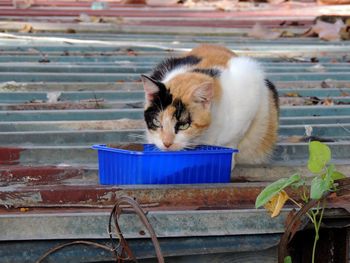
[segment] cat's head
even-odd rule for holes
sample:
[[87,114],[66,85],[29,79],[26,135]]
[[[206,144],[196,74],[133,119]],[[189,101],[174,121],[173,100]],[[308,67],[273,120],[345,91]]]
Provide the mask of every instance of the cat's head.
[[177,150],[193,147],[196,139],[209,127],[211,120],[211,116],[210,109],[213,96],[213,80],[209,77],[202,74],[194,73],[186,73],[175,77],[164,84],[142,74],[142,80],[145,92],[146,101],[145,106],[144,116],[147,127],[147,138],[149,143],[154,143],[159,149],[166,150]]

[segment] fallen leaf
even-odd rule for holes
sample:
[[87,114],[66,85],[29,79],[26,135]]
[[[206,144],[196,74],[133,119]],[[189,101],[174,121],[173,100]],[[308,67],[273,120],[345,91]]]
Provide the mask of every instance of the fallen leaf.
[[294,92],[287,92],[289,93],[284,93],[283,96],[290,97],[301,97],[298,93]]
[[304,104],[307,105],[318,105],[321,101],[321,99],[317,98],[319,97],[313,96],[311,97],[306,98]]
[[285,203],[289,198],[288,194],[284,191],[283,190],[274,196],[266,203],[264,207],[271,213],[271,216],[272,218],[278,216]]
[[87,23],[91,22],[91,17],[89,15],[85,13],[81,13],[78,19],[75,19],[79,22],[83,22]]
[[22,29],[19,30],[19,32],[24,33],[33,33],[34,31],[34,30],[33,26],[29,24],[25,24]]
[[287,1],[285,0],[267,0],[268,3],[273,5],[277,5],[282,3]]
[[256,23],[253,27],[248,33],[248,36],[251,37],[258,39],[278,39],[282,34],[282,32],[274,31],[262,26],[260,23]]
[[130,56],[137,56],[137,54],[135,50],[128,48],[130,49],[125,50],[127,51],[127,55]]
[[333,106],[334,105],[334,101],[332,99],[328,98],[326,99],[324,99],[322,103],[323,105],[328,106]]
[[102,17],[97,17],[93,16],[91,19],[93,23],[107,23],[107,21]]
[[305,105],[306,104],[306,100],[305,98],[297,97],[280,97],[279,99],[280,105],[297,106]]
[[319,4],[332,5],[339,5],[350,4],[350,0],[317,0],[318,5]]
[[341,92],[341,96],[345,97],[350,96],[350,93],[345,92]]
[[48,92],[47,95],[47,102],[50,103],[56,103],[59,99],[60,95],[61,97],[61,92],[57,91],[52,91],[54,92]]
[[305,125],[304,127],[305,131],[305,135],[308,137],[312,136],[313,128],[311,125]]
[[216,3],[215,4],[215,8],[220,11],[231,11],[235,8],[238,3],[238,0],[233,1],[227,0],[222,0],[224,1],[219,1]]
[[65,32],[69,34],[75,34],[76,32],[76,30],[71,28],[67,28]]
[[12,1],[13,7],[14,7],[18,9],[26,9],[30,8],[33,4],[33,0],[14,0]]
[[282,32],[281,37],[294,37],[297,35],[295,34],[296,33],[286,30]]
[[331,87],[326,81],[322,81],[321,84],[321,88],[331,88]]
[[345,26],[342,20],[338,19],[335,23],[329,23],[319,20],[317,20],[316,24],[312,26],[311,31],[317,34],[319,38],[324,40],[331,41],[336,41],[340,40],[340,33],[341,29]]
[[326,71],[325,67],[321,64],[317,64],[313,66],[308,68],[307,70],[313,72],[324,72]]
[[20,212],[28,212],[29,210],[29,208],[20,208]]

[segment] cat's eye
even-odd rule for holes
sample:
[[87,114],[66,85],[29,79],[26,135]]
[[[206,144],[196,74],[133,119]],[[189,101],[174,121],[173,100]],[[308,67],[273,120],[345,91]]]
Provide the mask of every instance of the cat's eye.
[[179,125],[178,128],[180,130],[187,130],[190,126],[190,124],[188,123],[184,123],[186,124]]
[[155,127],[161,127],[161,124],[159,120],[158,119],[154,119],[153,118],[152,123]]

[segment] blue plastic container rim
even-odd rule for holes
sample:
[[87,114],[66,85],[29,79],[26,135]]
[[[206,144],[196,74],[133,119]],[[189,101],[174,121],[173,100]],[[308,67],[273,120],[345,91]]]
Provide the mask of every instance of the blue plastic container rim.
[[152,151],[140,151],[123,149],[115,148],[108,147],[107,145],[103,144],[99,144],[97,145],[93,145],[91,149],[107,151],[125,154],[142,155],[146,155],[144,154],[151,155],[168,154],[177,155],[198,154],[209,154],[228,153],[232,154],[233,153],[238,153],[239,151],[240,150],[226,147],[211,145],[198,145],[197,148],[202,147],[211,147],[216,149],[205,150],[207,149],[201,149],[197,150],[195,149],[191,150],[169,151],[162,151],[157,148],[154,145],[150,144],[141,144],[145,146],[153,147],[158,150]]

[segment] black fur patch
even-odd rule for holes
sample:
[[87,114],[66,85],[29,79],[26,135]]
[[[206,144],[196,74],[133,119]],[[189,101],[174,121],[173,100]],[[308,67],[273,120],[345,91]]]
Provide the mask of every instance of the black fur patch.
[[166,59],[156,66],[151,76],[151,78],[158,81],[162,81],[166,74],[167,73],[176,68],[180,66],[187,65],[194,65],[198,64],[201,60],[201,59],[195,56],[185,56],[187,57],[174,58],[170,58]]
[[273,95],[274,102],[277,109],[278,111],[279,109],[279,98],[277,90],[273,83],[267,79],[265,79],[266,86],[272,91]]
[[148,129],[156,130],[158,127],[154,125],[153,120],[156,118],[160,111],[164,110],[167,107],[172,103],[172,95],[168,89],[167,89],[163,83],[159,82],[155,82],[155,83],[159,88],[159,92],[155,94],[150,106],[144,111],[144,118],[146,122]]
[[192,71],[193,72],[201,73],[204,74],[209,75],[209,76],[214,78],[219,77],[221,72],[219,71],[221,70],[209,68],[197,68]]
[[180,126],[189,123],[187,124],[191,124],[191,118],[190,114],[186,108],[186,107],[180,99],[174,99],[173,103],[171,105],[175,107],[174,117],[175,117],[177,121],[175,127],[175,133],[178,133],[179,129]]

